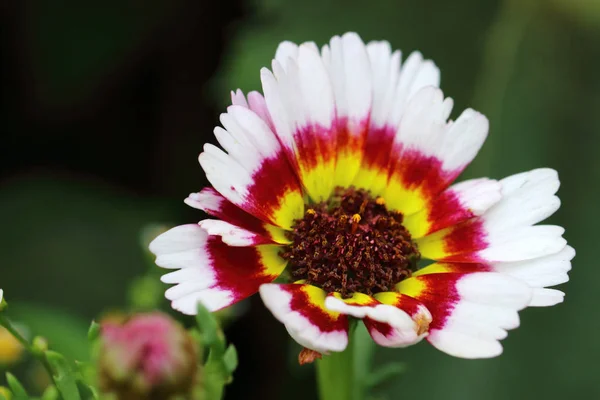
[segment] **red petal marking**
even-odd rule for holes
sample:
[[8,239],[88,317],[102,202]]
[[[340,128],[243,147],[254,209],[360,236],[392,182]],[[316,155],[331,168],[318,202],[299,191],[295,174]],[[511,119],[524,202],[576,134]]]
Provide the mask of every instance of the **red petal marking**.
[[220,236],[209,236],[206,245],[206,250],[211,259],[216,282],[213,286],[222,289],[231,291],[234,298],[232,303],[240,301],[256,293],[262,284],[271,282],[277,278],[278,274],[270,274],[261,257],[259,251],[256,247],[231,247],[222,242]]
[[423,284],[424,288],[420,293],[414,296],[414,298],[425,305],[432,315],[432,321],[429,327],[431,330],[440,329],[444,326],[447,319],[451,314],[455,306],[460,300],[460,296],[456,288],[457,282],[464,276],[469,274],[461,273],[438,273],[434,274],[422,275],[411,278],[419,281]]
[[[464,274],[478,272],[494,272],[494,269],[489,265],[482,263],[437,263],[445,269],[444,273],[462,273]],[[441,273],[443,272],[434,272],[437,273]]]
[[301,186],[297,176],[294,172],[284,152],[280,151],[278,154],[271,158],[265,159],[260,167],[253,175],[253,184],[247,188],[255,207],[264,211],[265,216],[272,217],[274,212],[278,210],[282,197],[291,192],[296,192],[302,194]]
[[372,319],[368,318],[363,318],[363,322],[370,334],[373,331],[377,331],[384,336],[388,337],[393,334],[394,330],[389,324],[382,322],[376,321]]
[[297,153],[291,161],[295,163],[303,171],[310,171],[320,164],[330,162],[336,157],[337,134],[336,129],[326,128],[316,125],[307,125],[295,131],[293,135]]
[[395,131],[392,127],[388,126],[382,127],[371,127],[366,136],[363,160],[363,167],[366,169],[372,169],[387,170],[390,162],[390,152],[393,147],[393,143]]
[[404,150],[401,145],[397,145],[391,153],[392,159],[390,165],[389,179],[399,179],[403,186],[411,190],[420,189],[427,199],[432,199],[439,193],[450,185],[458,176],[462,170],[450,171],[444,171],[442,167],[442,161],[434,156],[427,156],[417,150],[410,149]]
[[[306,289],[311,287],[311,285],[303,284],[282,284],[278,286],[293,296],[290,301],[290,309],[297,312],[319,328],[321,332],[347,331],[348,327],[348,319],[346,315],[329,311],[324,308],[324,304],[316,304]],[[316,290],[317,288],[312,287]]]
[[218,208],[203,207],[203,209],[206,213],[219,219],[260,235],[270,239],[271,237],[269,233],[265,228],[265,223],[261,220],[253,216],[235,205],[225,198],[212,187],[206,187],[200,192],[219,198],[219,204]]
[[484,261],[475,252],[485,249],[489,244],[486,239],[487,235],[482,218],[474,218],[457,225],[451,228],[449,233],[444,238],[444,249],[446,253],[451,255],[437,261],[460,262],[479,262]]
[[360,123],[357,132],[351,132],[349,125],[349,121],[347,117],[343,117],[336,120],[334,125],[335,129],[334,136],[335,134],[337,147],[336,150],[336,154],[342,152],[358,153],[359,154],[363,153],[364,146],[367,139],[368,129],[367,127],[368,123],[368,119],[361,123]]
[[[419,335],[426,332],[429,325],[428,322],[425,324],[419,319],[423,317],[419,315],[419,307],[425,306],[420,301],[407,295],[399,293],[395,293],[395,301],[392,302],[388,301],[391,297],[385,297],[388,299],[385,303],[381,303],[374,299],[374,301],[380,304],[388,304],[396,307],[406,312],[418,324],[419,328],[424,330],[418,334]],[[391,336],[394,332],[394,329],[387,323],[376,321],[368,317],[363,319],[363,321],[369,332],[376,331],[387,337]]]
[[457,194],[451,190],[445,190],[429,203],[428,208],[428,213],[427,218],[430,224],[430,226],[427,233],[431,233],[447,227],[455,225],[463,221],[465,221],[475,216],[475,214],[469,209],[463,207]]

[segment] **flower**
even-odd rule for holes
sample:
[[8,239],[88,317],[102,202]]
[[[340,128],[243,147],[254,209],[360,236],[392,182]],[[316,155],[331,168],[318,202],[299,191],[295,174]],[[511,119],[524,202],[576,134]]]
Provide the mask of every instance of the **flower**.
[[[549,306],[562,302],[564,293],[547,287],[566,282],[574,250],[565,243],[561,226],[535,225],[559,209],[557,172],[550,169],[538,169],[497,180],[484,178],[452,183],[477,154],[488,133],[488,122],[484,115],[468,108],[454,121],[447,121],[454,103],[439,90],[439,69],[415,51],[401,64],[399,51],[392,52],[388,42],[363,43],[355,33],[347,33],[320,49],[313,43],[280,43],[270,70],[261,70],[263,93],[232,93],[232,102],[214,133],[224,151],[208,143],[198,159],[212,186],[189,196],[185,202],[215,218],[173,228],[149,245],[159,266],[175,270],[163,276],[163,282],[176,285],[165,292],[174,309],[193,315],[198,301],[211,310],[220,310],[259,291],[265,304],[299,344],[307,348],[302,359],[318,358],[314,353],[342,352],[348,344],[349,319],[362,319],[374,341],[382,346],[405,347],[425,339],[440,350],[463,359],[499,356],[503,349],[499,341],[519,325],[518,311],[529,306]],[[421,260],[435,261],[423,268]]]
[[100,367],[100,382],[103,392],[116,394],[118,399],[165,399],[175,395],[188,395],[192,389],[196,379],[197,365],[197,350],[193,340],[181,325],[166,315],[156,312],[145,314],[139,314],[124,322],[108,320],[101,324],[101,342],[99,363]]

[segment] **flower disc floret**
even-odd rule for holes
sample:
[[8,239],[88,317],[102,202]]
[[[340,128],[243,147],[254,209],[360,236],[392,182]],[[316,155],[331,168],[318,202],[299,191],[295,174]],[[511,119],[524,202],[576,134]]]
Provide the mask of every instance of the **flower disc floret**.
[[416,262],[419,258],[418,250],[407,229],[402,224],[403,216],[400,212],[388,211],[382,198],[373,198],[366,190],[351,188],[337,188],[333,197],[327,202],[318,203],[309,208],[302,219],[297,220],[292,230],[288,235],[292,243],[282,254],[283,258],[289,261],[293,278],[319,287],[328,292],[336,292],[347,298],[355,292],[371,295],[392,290],[394,286],[415,271]]

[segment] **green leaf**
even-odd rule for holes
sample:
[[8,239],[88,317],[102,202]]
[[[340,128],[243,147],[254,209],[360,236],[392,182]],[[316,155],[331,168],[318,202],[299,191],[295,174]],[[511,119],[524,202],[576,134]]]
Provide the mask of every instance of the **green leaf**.
[[223,357],[224,366],[228,374],[232,375],[238,365],[238,355],[235,347],[232,343],[227,349]]
[[71,367],[65,357],[58,353],[51,351],[46,351],[46,359],[53,369],[54,371],[54,378],[57,388],[64,400],[77,400],[81,398],[77,387],[75,375]]
[[14,400],[25,399],[29,399],[27,392],[17,378],[9,372],[6,372],[6,378],[7,382],[14,396]]
[[203,340],[203,344],[209,347],[211,347],[218,343],[219,339],[219,332],[220,330],[216,319],[202,304],[198,303],[198,311],[196,316],[196,320],[198,328]]

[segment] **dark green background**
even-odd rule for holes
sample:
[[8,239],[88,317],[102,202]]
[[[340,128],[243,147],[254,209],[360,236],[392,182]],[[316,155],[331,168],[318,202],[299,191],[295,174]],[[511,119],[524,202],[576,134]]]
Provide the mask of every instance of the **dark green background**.
[[[378,365],[388,360],[408,361],[409,371],[377,392],[391,399],[527,399],[600,398],[597,367],[600,357],[598,293],[600,274],[596,261],[600,166],[600,2],[592,0],[521,0],[487,1],[379,0],[282,0],[232,1],[225,4],[196,1],[113,1],[94,6],[74,1],[5,2],[0,8],[1,69],[0,226],[0,285],[11,302],[13,318],[23,321],[33,333],[46,333],[52,345],[74,357],[85,358],[85,331],[89,320],[107,309],[119,309],[127,304],[127,285],[149,267],[140,243],[140,231],[148,222],[175,224],[199,220],[201,215],[183,205],[182,198],[206,184],[196,160],[203,142],[212,140],[212,130],[232,88],[258,89],[260,67],[268,65],[280,40],[327,42],[332,35],[354,29],[366,40],[385,39],[406,53],[418,49],[441,68],[443,91],[455,99],[455,116],[468,105],[485,113],[491,121],[490,138],[466,175],[499,177],[542,166],[558,169],[562,183],[559,194],[564,205],[550,221],[566,227],[566,238],[577,251],[570,282],[561,288],[567,292],[565,303],[553,308],[524,310],[521,327],[508,335],[503,356],[492,360],[468,361],[452,358],[423,343],[405,350],[380,349],[376,356]],[[245,314],[229,326],[228,336],[240,349],[241,366],[228,398],[238,399],[314,398],[311,367],[293,368],[294,350],[290,350],[284,330],[254,298]]]

